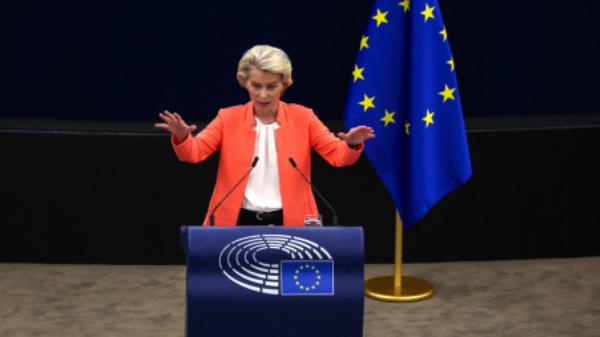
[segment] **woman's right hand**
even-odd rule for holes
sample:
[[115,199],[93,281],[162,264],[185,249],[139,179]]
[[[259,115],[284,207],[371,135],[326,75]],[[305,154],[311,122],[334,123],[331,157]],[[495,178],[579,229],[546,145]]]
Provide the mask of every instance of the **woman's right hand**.
[[166,109],[163,113],[159,113],[159,117],[165,122],[163,123],[156,123],[154,127],[168,131],[176,136],[177,143],[184,141],[189,134],[197,129],[197,126],[193,124],[192,125],[188,125],[177,112],[172,113]]

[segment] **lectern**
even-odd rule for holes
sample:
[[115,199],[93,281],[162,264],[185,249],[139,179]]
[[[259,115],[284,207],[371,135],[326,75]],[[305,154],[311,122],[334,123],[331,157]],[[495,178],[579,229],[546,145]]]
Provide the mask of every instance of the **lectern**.
[[181,228],[181,239],[187,262],[187,284],[186,337],[216,337],[265,336],[280,337],[332,336],[361,337],[363,329],[364,288],[364,246],[362,227],[265,227],[261,226],[223,227],[186,226]]

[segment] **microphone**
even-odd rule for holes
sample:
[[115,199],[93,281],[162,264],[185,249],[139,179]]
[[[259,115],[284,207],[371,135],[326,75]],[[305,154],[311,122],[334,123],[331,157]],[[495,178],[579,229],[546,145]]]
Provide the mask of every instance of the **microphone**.
[[292,166],[302,177],[311,187],[311,188],[317,195],[320,199],[326,205],[330,212],[331,213],[332,223],[333,226],[337,226],[337,214],[333,207],[331,205],[321,194],[311,182],[298,168],[296,163],[292,157],[289,157],[289,161]]
[[248,170],[242,177],[228,192],[215,206],[210,214],[209,219],[209,224],[210,226],[214,226],[214,215],[217,210],[221,205],[229,196],[239,185],[250,173],[252,170],[256,165],[260,157],[256,156],[255,156],[251,164],[251,166]]

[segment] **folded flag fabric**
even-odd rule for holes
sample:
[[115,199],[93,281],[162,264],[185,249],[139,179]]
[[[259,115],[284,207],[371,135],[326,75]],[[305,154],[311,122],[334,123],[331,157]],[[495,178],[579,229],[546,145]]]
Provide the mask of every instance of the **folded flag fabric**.
[[347,129],[359,125],[369,125],[375,129],[376,138],[367,142],[365,152],[390,194],[405,226],[410,227],[420,219],[446,194],[469,179],[472,171],[456,76],[455,63],[449,45],[448,36],[437,1],[406,0],[402,1],[376,0],[366,31],[361,37],[344,114],[344,119]]

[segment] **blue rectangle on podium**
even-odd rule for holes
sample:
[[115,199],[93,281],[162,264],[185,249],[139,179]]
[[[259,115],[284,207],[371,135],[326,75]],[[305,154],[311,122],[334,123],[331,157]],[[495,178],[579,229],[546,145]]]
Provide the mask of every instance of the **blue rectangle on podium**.
[[182,227],[182,242],[187,262],[187,290],[186,337],[217,336],[221,337],[256,336],[290,337],[319,336],[362,337],[364,300],[364,252],[362,227],[269,227],[255,226],[233,227],[191,227]]
[[281,263],[281,295],[334,295],[333,261],[303,260],[283,260]]

